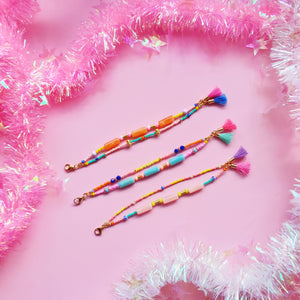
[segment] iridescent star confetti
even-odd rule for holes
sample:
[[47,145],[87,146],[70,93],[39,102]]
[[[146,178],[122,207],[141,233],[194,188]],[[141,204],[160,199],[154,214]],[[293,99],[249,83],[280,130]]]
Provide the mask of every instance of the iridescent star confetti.
[[5,127],[1,121],[0,123],[0,132],[4,132],[6,128]]
[[143,40],[134,40],[128,37],[126,37],[126,42],[130,47],[135,49],[138,53],[146,54],[146,58],[150,59],[154,53],[159,54],[161,50],[161,46],[162,47],[167,45],[167,43],[163,41],[163,40],[156,36],[152,36],[148,38],[145,37]]
[[247,45],[246,46],[246,47],[251,48],[253,48],[254,54],[255,57],[259,51],[260,50],[264,50],[268,49],[266,45],[267,45],[267,42],[263,39],[258,39],[260,40],[255,40],[251,43]]

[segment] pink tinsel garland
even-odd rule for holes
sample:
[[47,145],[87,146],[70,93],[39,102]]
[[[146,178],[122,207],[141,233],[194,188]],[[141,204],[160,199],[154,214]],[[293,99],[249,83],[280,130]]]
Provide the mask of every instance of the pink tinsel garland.
[[0,17],[5,17],[8,21],[12,22],[16,22],[17,24],[21,26],[25,24],[30,23],[33,16],[36,13],[40,10],[37,0],[0,0]]
[[[268,1],[261,7],[252,5],[247,1],[211,1],[207,0],[195,1],[187,6],[184,1],[140,1],[134,0],[126,4],[122,1],[108,2],[107,6],[103,3],[101,7],[95,9],[80,31],[79,37],[64,55],[46,60],[38,61],[37,66],[33,72],[32,81],[33,91],[47,95],[48,100],[52,102],[60,102],[68,98],[76,96],[94,77],[98,75],[111,58],[118,53],[118,49],[126,43],[127,39],[137,40],[144,37],[163,34],[197,32],[212,36],[218,36],[230,41],[239,41],[248,44],[255,40],[262,39],[267,42],[271,41],[272,27],[278,20],[280,9],[277,1],[273,1],[271,5],[267,5]],[[278,18],[269,18],[270,14]]]

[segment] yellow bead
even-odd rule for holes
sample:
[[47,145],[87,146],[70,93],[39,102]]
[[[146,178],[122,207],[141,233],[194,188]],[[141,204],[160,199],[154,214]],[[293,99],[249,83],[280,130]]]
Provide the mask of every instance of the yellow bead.
[[154,200],[153,202],[151,202],[152,207],[154,207],[156,204]]
[[181,195],[181,192],[179,192],[177,193],[178,197],[181,197],[182,193]]

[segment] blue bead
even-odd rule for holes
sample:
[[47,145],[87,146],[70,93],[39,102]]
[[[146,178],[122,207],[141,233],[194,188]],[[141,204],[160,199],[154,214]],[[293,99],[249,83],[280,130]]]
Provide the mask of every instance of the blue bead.
[[121,180],[121,176],[119,174],[116,178],[117,180]]
[[181,149],[183,151],[185,148],[185,146],[181,145],[180,147],[180,151]]
[[82,160],[81,163],[85,163],[85,160]]
[[127,178],[123,180],[118,182],[119,187],[122,188],[126,187],[135,183],[135,179],[132,177],[128,177],[130,178]]
[[97,161],[101,158],[97,157],[96,156],[95,161]]
[[179,151],[179,149],[174,149],[174,153],[177,154]]
[[116,179],[115,181],[115,178],[113,178],[109,181],[111,181],[111,183],[115,183]]
[[147,177],[157,173],[160,172],[160,169],[158,165],[154,166],[145,170],[144,173],[145,177]]
[[196,103],[193,105],[196,107],[199,105]]
[[125,220],[129,219],[128,218],[125,214],[124,219]]
[[183,162],[181,161],[185,160],[185,156],[182,154],[180,154],[170,159],[169,162],[170,166],[173,166],[177,164]]
[[215,179],[215,177],[213,175],[212,178],[213,182]]
[[109,188],[107,187],[103,190],[107,193],[109,192]]
[[193,152],[196,153],[197,152],[197,148],[193,148]]
[[161,190],[164,190],[166,188],[163,186],[161,186]]

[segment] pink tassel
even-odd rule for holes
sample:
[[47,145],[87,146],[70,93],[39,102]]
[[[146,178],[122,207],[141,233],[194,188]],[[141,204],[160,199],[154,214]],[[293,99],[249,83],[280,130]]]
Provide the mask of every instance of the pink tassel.
[[217,88],[213,89],[207,97],[208,100],[213,99],[217,97],[222,95],[222,93],[220,89],[221,88],[215,87]]
[[240,162],[242,163],[238,163],[236,166],[236,170],[241,174],[244,175],[248,175],[250,171],[250,166],[251,166],[250,162]]
[[237,127],[230,119],[227,119],[225,123],[222,127],[224,131],[229,131],[229,132],[238,128]]

